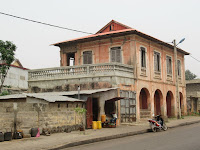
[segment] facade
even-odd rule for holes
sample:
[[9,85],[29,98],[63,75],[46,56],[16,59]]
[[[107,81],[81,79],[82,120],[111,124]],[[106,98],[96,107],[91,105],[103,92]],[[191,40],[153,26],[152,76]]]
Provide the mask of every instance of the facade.
[[200,79],[193,79],[195,80],[190,80],[186,81],[186,90],[187,100],[188,112],[191,113],[189,112],[196,113],[200,113]]
[[10,91],[12,93],[18,93],[23,91],[27,91],[28,87],[28,69],[23,67],[18,59],[15,59],[11,65],[4,82],[4,89],[6,89]]
[[[166,117],[176,117],[178,112],[178,106],[175,100],[176,95],[175,76],[175,66],[173,46],[120,23],[113,20],[95,34],[84,37],[52,44],[59,47],[60,47],[60,63],[61,67],[33,70],[29,71],[29,92],[58,91],[75,91],[79,85],[81,90],[86,90],[118,87],[118,94],[111,99],[115,100],[119,100],[116,105],[120,122],[130,122],[137,119],[139,121],[143,118],[151,117],[152,114],[161,114]],[[178,60],[177,62],[178,66],[179,90],[182,114],[186,114],[186,100],[184,68],[184,55],[190,54],[181,49],[178,49]],[[105,114],[105,110],[101,109],[100,114]],[[98,107],[103,107],[107,104],[104,103]],[[134,115],[135,119],[129,117]],[[96,103],[101,103],[98,99]]]

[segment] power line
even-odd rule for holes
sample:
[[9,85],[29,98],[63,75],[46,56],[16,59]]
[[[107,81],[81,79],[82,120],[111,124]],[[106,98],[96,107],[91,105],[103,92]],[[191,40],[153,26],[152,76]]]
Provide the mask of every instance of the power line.
[[190,56],[197,61],[200,62],[200,60],[197,59],[190,54],[189,56]]
[[0,13],[0,14],[12,17],[24,20],[32,22],[41,24],[54,27],[62,29],[70,30],[71,31],[83,33],[88,34],[94,34],[92,33],[87,32],[74,29],[63,27],[51,24],[42,22],[29,19],[17,16],[5,13],[1,12]]

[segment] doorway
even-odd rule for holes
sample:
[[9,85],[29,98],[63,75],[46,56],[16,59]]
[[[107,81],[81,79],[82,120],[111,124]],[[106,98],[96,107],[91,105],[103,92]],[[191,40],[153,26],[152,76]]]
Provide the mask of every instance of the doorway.
[[171,91],[168,91],[167,93],[166,100],[167,114],[168,117],[172,117],[173,113],[174,110],[172,109],[173,99],[173,95]]
[[154,114],[157,115],[161,115],[161,98],[159,92],[159,90],[156,90],[154,96]]
[[88,130],[90,128],[92,128],[92,121],[98,121],[99,115],[99,103],[98,98],[96,98],[88,97],[86,104],[87,113],[86,114],[86,115],[87,120],[86,118],[87,125]]
[[67,66],[74,66],[75,64],[75,53],[67,53]]
[[93,98],[92,100],[92,104],[93,116],[93,121],[98,121],[99,113],[99,108],[98,99],[97,98]]

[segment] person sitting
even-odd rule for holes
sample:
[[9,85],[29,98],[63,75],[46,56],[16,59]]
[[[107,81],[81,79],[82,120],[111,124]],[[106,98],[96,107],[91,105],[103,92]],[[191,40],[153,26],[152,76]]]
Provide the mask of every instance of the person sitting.
[[162,127],[164,123],[164,121],[161,115],[157,115],[156,118],[156,120]]
[[110,123],[114,123],[116,126],[117,115],[114,111],[112,114],[112,118],[113,117],[110,121]]

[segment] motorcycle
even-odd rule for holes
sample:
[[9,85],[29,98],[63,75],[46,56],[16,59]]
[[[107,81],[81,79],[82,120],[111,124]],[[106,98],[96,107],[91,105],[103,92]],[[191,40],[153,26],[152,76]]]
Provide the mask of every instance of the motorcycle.
[[162,121],[160,115],[159,115],[154,118],[156,119],[150,119],[148,120],[149,122],[150,127],[154,133],[155,132],[158,130],[162,131],[160,130],[162,130],[166,131],[167,129],[167,127],[163,120]]

